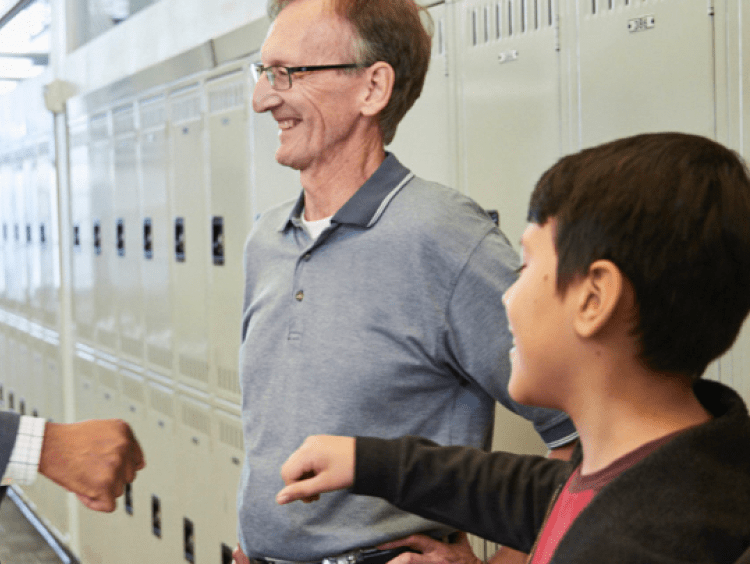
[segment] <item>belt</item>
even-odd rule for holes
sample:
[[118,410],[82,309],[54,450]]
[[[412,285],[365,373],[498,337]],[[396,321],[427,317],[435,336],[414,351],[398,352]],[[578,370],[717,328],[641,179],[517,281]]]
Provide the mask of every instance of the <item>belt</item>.
[[274,558],[249,558],[250,564],[385,564],[397,556],[411,550],[405,547],[400,547],[394,549],[384,550],[380,550],[376,548],[370,548],[360,549],[334,556],[321,559],[323,560],[302,562],[298,561],[291,561]]

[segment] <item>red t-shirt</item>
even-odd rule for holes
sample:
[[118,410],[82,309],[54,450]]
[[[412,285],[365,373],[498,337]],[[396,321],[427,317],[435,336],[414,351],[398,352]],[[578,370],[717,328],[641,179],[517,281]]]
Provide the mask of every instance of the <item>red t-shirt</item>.
[[579,465],[574,471],[569,478],[554,505],[549,517],[541,530],[534,555],[531,564],[548,564],[561,539],[568,530],[575,519],[601,489],[619,475],[643,459],[680,433],[681,430],[645,444],[616,460],[607,467],[592,474],[583,476]]

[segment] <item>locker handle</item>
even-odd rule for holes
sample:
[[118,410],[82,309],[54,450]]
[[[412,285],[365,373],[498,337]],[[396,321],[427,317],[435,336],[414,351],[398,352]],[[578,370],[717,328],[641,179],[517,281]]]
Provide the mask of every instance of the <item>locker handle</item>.
[[122,257],[126,256],[125,255],[125,227],[123,219],[118,219],[116,225],[116,236],[117,254]]
[[147,260],[153,259],[153,242],[152,223],[150,218],[145,218],[143,226],[143,235],[144,255]]
[[224,225],[222,216],[214,216],[212,220],[212,239],[213,261],[214,265],[220,266],[224,265],[225,255]]
[[177,262],[185,262],[185,232],[184,217],[177,217],[175,220],[175,229],[174,233],[175,241],[175,258]]
[[100,255],[102,249],[101,230],[101,226],[99,221],[95,221],[93,225],[93,230],[94,250],[96,255]]

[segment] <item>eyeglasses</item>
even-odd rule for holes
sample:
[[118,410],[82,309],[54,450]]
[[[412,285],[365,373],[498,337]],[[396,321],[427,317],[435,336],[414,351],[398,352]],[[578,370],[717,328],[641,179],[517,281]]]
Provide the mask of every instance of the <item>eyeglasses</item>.
[[276,90],[286,90],[292,88],[292,74],[302,72],[308,72],[335,69],[361,68],[362,66],[355,63],[311,66],[288,67],[272,65],[273,66],[265,66],[260,63],[254,63],[250,65],[254,80],[257,84],[260,80],[261,76],[265,74],[272,88]]

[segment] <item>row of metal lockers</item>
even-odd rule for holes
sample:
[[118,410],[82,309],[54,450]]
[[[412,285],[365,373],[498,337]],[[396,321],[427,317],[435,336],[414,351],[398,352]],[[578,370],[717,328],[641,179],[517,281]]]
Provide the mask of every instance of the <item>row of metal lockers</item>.
[[[6,407],[55,419],[121,417],[132,423],[149,462],[113,516],[83,511],[54,486],[42,481],[25,494],[85,564],[107,564],[138,560],[208,564],[228,562],[236,539],[235,493],[243,454],[238,372],[243,244],[257,214],[299,194],[298,174],[274,163],[277,129],[270,116],[253,114],[250,102],[253,85],[247,65],[257,59],[267,23],[257,22],[106,88],[68,100],[67,115],[49,119],[49,128],[0,145],[0,220],[2,224],[0,282],[0,399]],[[743,54],[742,2],[738,0],[501,0],[439,3],[429,9],[435,24],[433,56],[423,95],[403,122],[390,149],[418,175],[454,186],[500,214],[500,225],[512,242],[519,240],[533,181],[562,154],[612,138],[642,131],[679,130],[711,136],[743,152],[746,135]],[[745,334],[728,358],[712,367],[712,375],[733,384],[749,398],[750,341]],[[497,423],[496,447],[504,447],[504,413]]]

